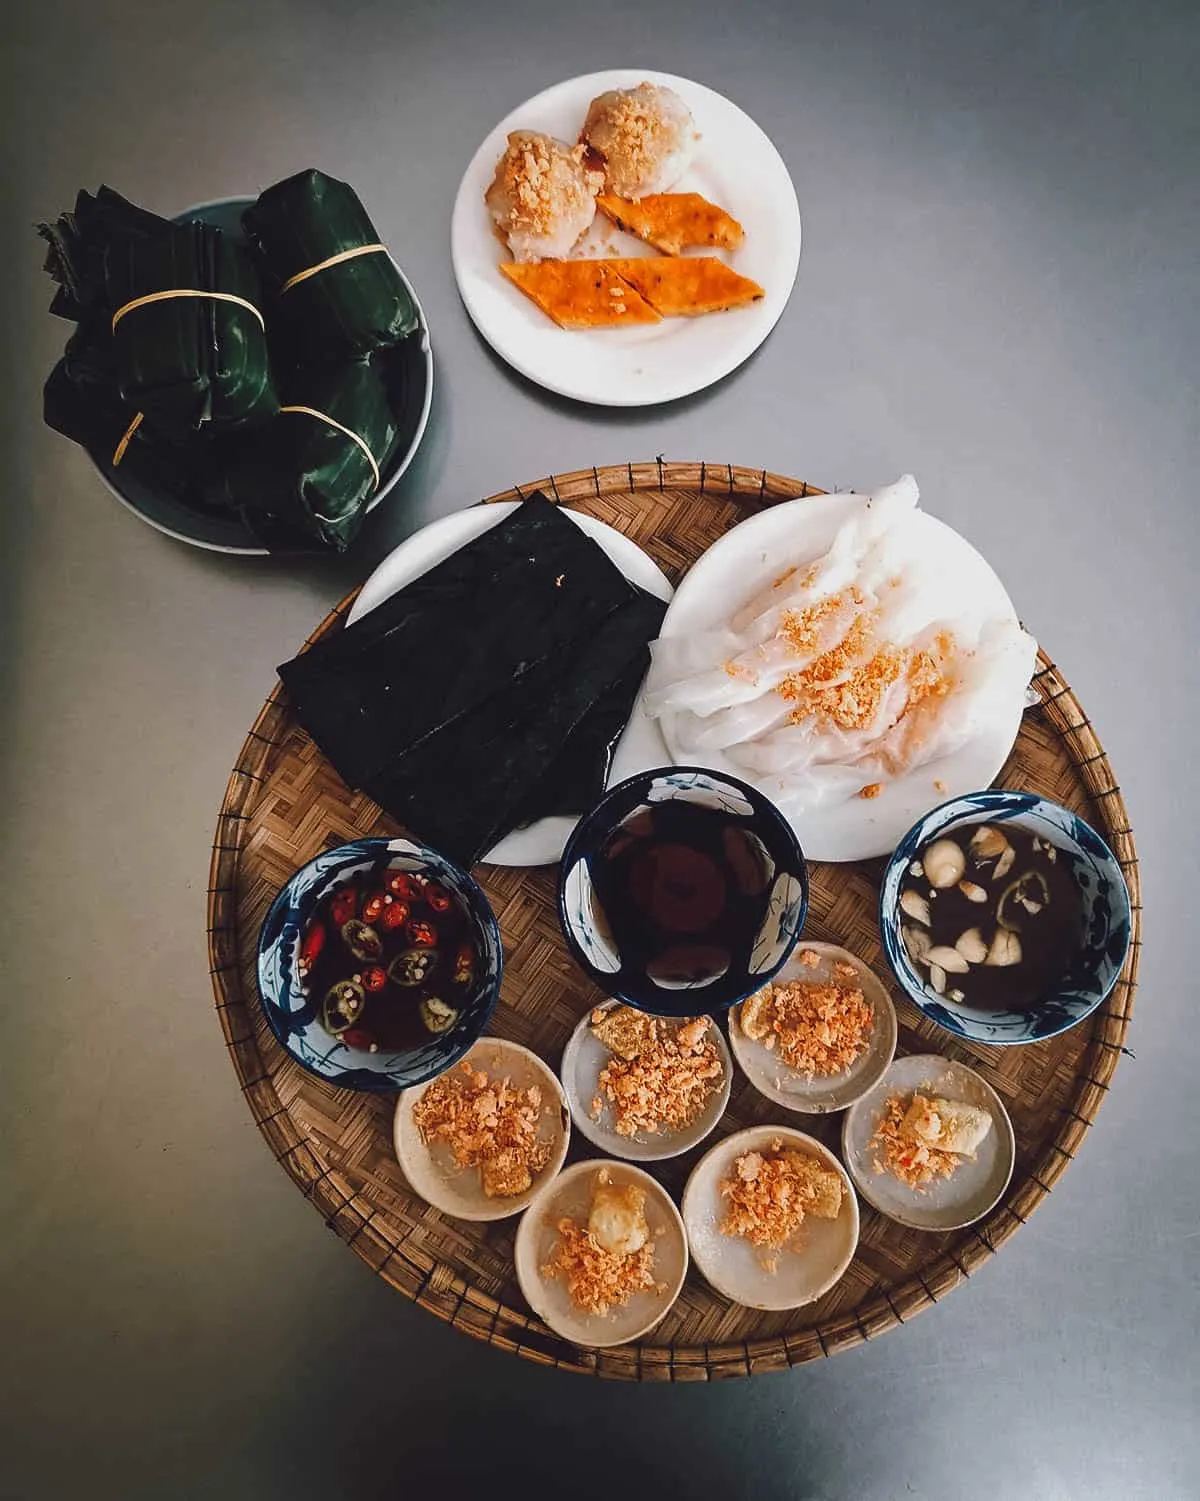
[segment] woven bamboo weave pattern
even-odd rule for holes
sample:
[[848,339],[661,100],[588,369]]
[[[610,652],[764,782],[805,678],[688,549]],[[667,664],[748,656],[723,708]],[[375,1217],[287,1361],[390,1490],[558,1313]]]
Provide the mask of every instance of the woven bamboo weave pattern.
[[[1042,653],[1034,682],[1042,702],[1026,713],[1021,734],[997,785],[1037,790],[1081,812],[1108,839],[1124,870],[1133,902],[1133,940],[1124,972],[1108,1001],[1085,1024],[1043,1043],[1006,1049],[972,1047],[925,1022],[895,988],[902,1052],[938,1051],[978,1068],[1006,1101],[1017,1136],[1017,1161],[1010,1189],[986,1220],[967,1230],[937,1236],[906,1230],[862,1205],[862,1243],[844,1280],[818,1303],[789,1313],[762,1313],[729,1304],[691,1271],[679,1302],[643,1343],[597,1353],[565,1343],[526,1311],[510,1261],[516,1221],[479,1225],[450,1221],[410,1192],[391,1151],[391,1099],[334,1089],[292,1063],[270,1034],[258,1006],[255,975],[256,934],[270,902],[294,869],[325,847],[354,837],[397,831],[367,797],[349,791],[293,718],[278,684],[252,727],[230,778],[213,848],[208,900],[209,953],[217,1011],[249,1108],[277,1159],[329,1224],[364,1261],[402,1293],[467,1333],[538,1363],[631,1380],[702,1380],[774,1370],[833,1354],[904,1323],[967,1279],[1023,1225],[1075,1155],[1111,1083],[1130,1021],[1140,949],[1140,894],[1135,847],[1121,792],[1088,719],[1058,669]],[[674,582],[711,542],[747,514],[781,500],[820,492],[799,481],[757,470],[656,460],[545,478],[489,498],[513,500],[537,488],[616,527],[641,544]],[[497,913],[506,950],[502,995],[490,1030],[529,1046],[556,1066],[574,1021],[598,996],[564,951],[555,911],[555,871],[478,867],[476,872]],[[850,866],[813,865],[808,937],[841,943],[861,955],[888,981],[874,916],[880,861]],[[731,1103],[718,1134],[766,1121],[792,1122],[736,1075]],[[703,1148],[650,1169],[677,1195]],[[804,1126],[837,1150],[841,1118],[807,1117]],[[320,624],[312,639],[341,628],[353,595]],[[592,1153],[577,1140],[569,1161]]]

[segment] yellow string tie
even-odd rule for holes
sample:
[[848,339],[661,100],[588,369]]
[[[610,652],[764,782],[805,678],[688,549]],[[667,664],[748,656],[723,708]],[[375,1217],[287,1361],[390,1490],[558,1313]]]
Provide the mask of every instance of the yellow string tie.
[[368,445],[361,436],[321,411],[304,405],[288,405],[280,407],[280,413],[295,413],[304,414],[325,423],[351,440],[359,447],[370,465],[374,478],[374,488],[378,489],[381,482],[380,470]]
[[265,321],[261,312],[255,305],[240,296],[224,292],[195,289],[170,289],[149,294],[130,300],[113,314],[111,327],[114,334],[121,319],[135,309],[162,301],[180,298],[202,298],[224,301],[243,307],[254,315],[265,332]]
[[280,289],[280,296],[296,285],[326,269],[363,255],[387,251],[383,243],[374,243],[347,249],[297,273],[284,282]]
[[134,417],[115,449],[112,457],[111,464],[115,469],[120,464],[133,437],[143,420],[144,414],[139,411]]

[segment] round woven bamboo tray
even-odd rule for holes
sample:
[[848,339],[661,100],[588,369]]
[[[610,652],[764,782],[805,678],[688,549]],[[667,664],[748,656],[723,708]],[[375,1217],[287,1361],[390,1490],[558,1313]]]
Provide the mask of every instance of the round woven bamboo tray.
[[[938,1051],[978,1068],[1004,1099],[1016,1130],[1017,1160],[1011,1186],[994,1212],[971,1229],[942,1235],[909,1231],[863,1206],[862,1237],[853,1265],[835,1289],[809,1308],[766,1314],[730,1304],[691,1271],[680,1300],[644,1343],[598,1352],[567,1344],[526,1311],[511,1265],[515,1221],[478,1225],[446,1219],[410,1192],[390,1147],[392,1099],[334,1089],[290,1061],[265,1025],[255,990],[256,938],[269,903],[293,870],[325,847],[359,836],[397,831],[367,797],[349,791],[296,722],[278,684],[250,731],[231,775],[215,836],[208,896],[208,938],[217,1011],[250,1110],[280,1163],[330,1226],[371,1268],[409,1298],[470,1335],[544,1365],[632,1380],[703,1380],[775,1370],[831,1355],[906,1323],[978,1270],[1026,1221],[1075,1155],[1111,1083],[1129,1025],[1140,949],[1140,894],[1134,841],[1120,789],[1086,715],[1061,674],[1043,653],[1034,680],[1041,702],[1026,712],[1020,738],[996,785],[1036,790],[1080,812],[1105,835],[1123,868],[1133,902],[1132,942],[1125,968],[1109,1001],[1084,1024],[1044,1043],[1008,1048],[970,1047],[922,1019],[895,987],[902,1053]],[[510,501],[538,488],[613,525],[640,543],[675,581],[712,541],[746,515],[784,499],[820,492],[798,480],[724,465],[666,463],[661,460],[547,478],[488,499]],[[528,1046],[557,1066],[569,1031],[598,995],[572,963],[561,940],[554,905],[555,871],[481,867],[475,872],[497,911],[505,945],[505,980],[491,1030]],[[849,946],[887,978],[874,915],[880,860],[852,866],[814,865],[807,936]],[[766,1121],[794,1124],[737,1075],[721,1134]],[[677,1195],[701,1149],[651,1169]],[[813,1117],[806,1125],[836,1149],[840,1118]],[[340,629],[353,600],[352,594],[321,623],[312,639]]]

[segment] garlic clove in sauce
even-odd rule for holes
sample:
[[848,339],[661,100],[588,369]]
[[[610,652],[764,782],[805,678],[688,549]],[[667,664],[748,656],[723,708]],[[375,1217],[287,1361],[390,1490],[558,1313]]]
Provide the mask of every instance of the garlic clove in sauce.
[[966,868],[966,857],[960,845],[952,839],[947,838],[934,841],[923,854],[924,874],[932,887],[939,890],[956,886],[963,876]]

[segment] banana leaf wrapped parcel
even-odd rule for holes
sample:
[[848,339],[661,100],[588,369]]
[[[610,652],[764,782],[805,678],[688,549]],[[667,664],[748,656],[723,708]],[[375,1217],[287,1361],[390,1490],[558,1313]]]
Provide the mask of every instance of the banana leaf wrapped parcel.
[[255,536],[272,551],[331,549],[341,552],[353,541],[397,442],[398,426],[380,373],[372,362],[359,361],[334,370],[299,369],[290,377],[284,404],[269,424],[244,440],[239,458],[231,464],[226,484],[232,505]]
[[352,186],[312,168],[269,187],[241,216],[249,244],[256,252],[266,280],[278,299],[275,313],[311,360],[356,358],[398,343],[418,327],[417,309],[407,286]]
[[80,321],[105,313],[110,320],[116,369],[122,397],[163,433],[178,437],[209,423],[218,431],[264,420],[276,410],[258,273],[247,251],[210,224],[174,224],[138,208],[103,187],[96,196],[80,193],[74,211],[38,228],[50,246],[45,269],[61,284],[51,310]]
[[260,285],[255,268],[246,251],[211,225],[195,222],[172,226],[154,238],[116,240],[106,249],[105,273],[121,392],[162,429],[179,432],[210,423],[214,430],[235,428],[265,420],[278,406],[271,374]]
[[219,482],[221,448],[194,433],[173,441],[165,439],[120,393],[106,319],[102,325],[81,325],[69,340],[63,355],[51,372],[44,386],[43,409],[46,424],[86,449],[104,472],[129,474],[149,488],[195,511],[212,512],[225,510]]

